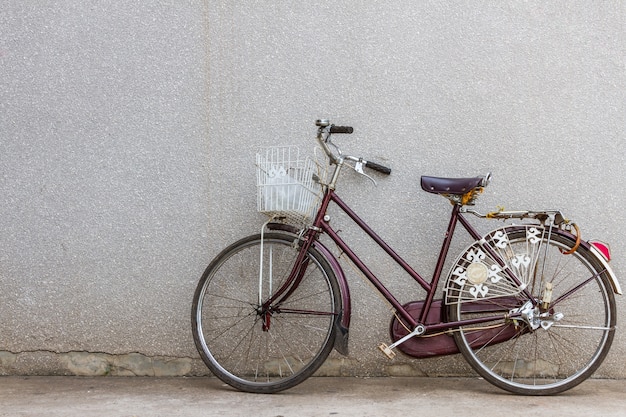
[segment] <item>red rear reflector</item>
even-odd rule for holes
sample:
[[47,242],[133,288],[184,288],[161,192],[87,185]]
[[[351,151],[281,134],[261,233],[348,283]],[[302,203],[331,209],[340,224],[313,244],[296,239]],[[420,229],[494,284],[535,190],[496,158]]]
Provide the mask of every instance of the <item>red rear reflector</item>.
[[608,244],[600,241],[589,241],[590,244],[594,246],[597,250],[599,250],[606,260],[609,261],[611,260],[610,248]]

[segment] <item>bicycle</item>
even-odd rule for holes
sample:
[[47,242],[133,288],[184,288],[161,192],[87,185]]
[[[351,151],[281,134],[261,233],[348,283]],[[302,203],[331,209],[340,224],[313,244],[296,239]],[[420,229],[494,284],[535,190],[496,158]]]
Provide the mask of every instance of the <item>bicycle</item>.
[[[331,139],[331,135],[353,133],[352,127],[332,125],[328,120],[317,120],[317,142],[327,161],[328,179],[310,159],[292,158],[293,148],[275,148],[257,157],[259,211],[271,216],[259,234],[243,238],[224,249],[207,267],[194,294],[191,316],[194,342],[205,365],[222,381],[239,390],[257,393],[274,393],[293,387],[315,373],[333,349],[347,356],[352,302],[343,266],[319,237],[326,235],[394,309],[390,330],[391,344],[380,344],[379,349],[392,360],[397,350],[417,358],[459,353],[483,379],[514,394],[545,395],[563,392],[586,380],[601,364],[611,347],[616,325],[615,294],[623,294],[611,266],[609,246],[599,241],[583,241],[578,226],[555,210],[531,211],[495,211],[483,215],[471,208],[492,176],[461,178],[421,177],[422,190],[447,198],[452,204],[451,215],[431,282],[424,279],[379,236],[335,193],[343,167],[349,167],[371,179],[364,167],[386,175],[392,171],[383,165],[343,153]],[[424,300],[401,304],[336,231],[326,210],[332,202],[370,237],[427,293]],[[453,236],[459,223],[474,241],[457,257],[440,290],[438,287]],[[468,217],[505,220],[505,224],[482,236],[470,223]]]

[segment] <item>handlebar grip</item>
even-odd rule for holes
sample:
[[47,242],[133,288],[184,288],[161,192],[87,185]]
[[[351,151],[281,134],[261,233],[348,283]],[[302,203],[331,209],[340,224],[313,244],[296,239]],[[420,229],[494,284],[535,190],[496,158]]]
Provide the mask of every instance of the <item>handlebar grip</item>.
[[345,134],[349,134],[353,133],[353,127],[347,126],[339,126],[331,125],[329,132],[330,133]]
[[389,175],[391,173],[391,169],[382,165],[369,161],[368,160],[365,164],[366,167],[372,169],[381,173]]

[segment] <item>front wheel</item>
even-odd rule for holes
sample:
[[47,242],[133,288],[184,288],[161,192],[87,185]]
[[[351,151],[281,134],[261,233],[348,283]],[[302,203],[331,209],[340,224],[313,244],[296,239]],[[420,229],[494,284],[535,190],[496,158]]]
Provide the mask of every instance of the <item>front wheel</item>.
[[[608,274],[590,251],[581,245],[571,254],[566,253],[576,246],[570,234],[537,226],[510,226],[493,232],[484,239],[505,263],[505,268],[497,263],[478,241],[459,257],[448,279],[447,297],[449,318],[453,321],[489,317],[500,317],[490,322],[462,326],[454,336],[459,349],[470,365],[489,382],[515,394],[544,395],[559,393],[574,387],[589,377],[600,365],[608,353],[614,336],[616,317],[616,306]],[[504,272],[507,267],[523,282],[521,287],[512,283]],[[523,287],[532,295],[533,302],[524,293]]]
[[[323,363],[333,348],[336,331],[335,323],[340,312],[341,300],[335,275],[325,258],[314,248],[309,249],[303,263],[305,270],[298,285],[290,289],[286,299],[268,306],[266,302],[284,283],[289,276],[299,252],[294,235],[283,233],[266,233],[262,241],[260,235],[247,237],[229,246],[212,261],[200,279],[194,297],[191,315],[193,337],[200,356],[211,371],[224,382],[242,391],[258,393],[274,393],[297,385],[314,373]],[[260,264],[264,269],[260,275]]]

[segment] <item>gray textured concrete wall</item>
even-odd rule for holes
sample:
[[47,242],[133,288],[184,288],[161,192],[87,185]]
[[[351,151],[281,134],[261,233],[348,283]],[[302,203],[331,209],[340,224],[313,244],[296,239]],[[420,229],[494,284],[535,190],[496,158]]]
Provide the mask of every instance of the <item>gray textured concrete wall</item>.
[[[31,2],[9,1],[0,9],[0,137],[3,145],[0,154],[0,223],[0,297],[0,373],[113,373],[182,373],[158,370],[158,364],[175,362],[188,371],[195,351],[189,329],[189,310],[195,281],[206,264],[207,248],[208,155],[207,116],[207,23],[204,2]],[[146,371],[146,363],[155,362],[154,371]]]
[[[616,273],[626,270],[623,216],[626,131],[626,7],[624,2],[478,2],[458,3],[401,1],[383,4],[351,0],[343,2],[135,2],[106,1],[93,5],[70,0],[45,6],[11,1],[0,10],[0,139],[1,230],[0,239],[0,373],[43,373],[173,375],[206,373],[195,352],[189,329],[189,310],[195,282],[210,259],[232,240],[257,231],[264,219],[256,213],[253,157],[258,146],[290,143],[312,150],[315,118],[324,117],[355,127],[355,134],[342,140],[345,149],[390,165],[394,172],[377,186],[349,175],[339,190],[346,200],[418,269],[428,276],[434,265],[449,206],[444,200],[418,191],[419,175],[477,175],[492,169],[495,180],[482,197],[477,208],[561,208],[582,226],[585,238],[598,237],[612,243]],[[354,302],[350,358],[332,357],[326,369],[329,374],[462,374],[470,371],[459,358],[387,362],[375,348],[386,339],[390,311],[356,276],[350,275]],[[342,231],[379,270],[390,271],[385,280],[408,301],[421,296],[354,228],[346,224]],[[624,336],[620,330],[600,376],[625,377]],[[624,300],[619,298],[620,322],[624,320]]]

